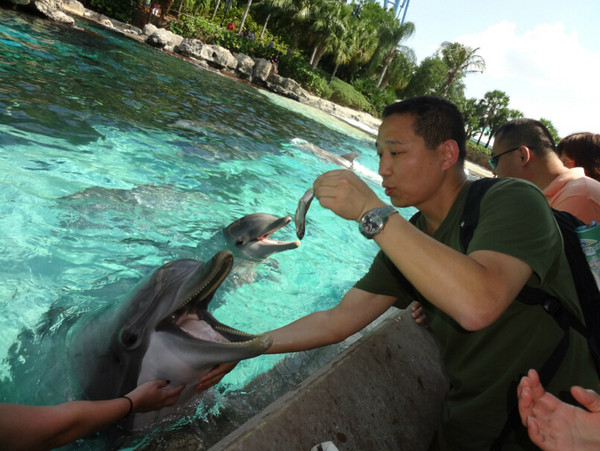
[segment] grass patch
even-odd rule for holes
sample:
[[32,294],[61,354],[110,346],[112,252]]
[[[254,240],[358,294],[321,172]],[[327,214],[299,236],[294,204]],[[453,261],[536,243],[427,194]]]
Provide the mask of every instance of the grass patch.
[[351,85],[339,79],[334,77],[330,85],[333,91],[329,100],[340,105],[345,106],[367,112],[373,114],[371,103],[359,92]]

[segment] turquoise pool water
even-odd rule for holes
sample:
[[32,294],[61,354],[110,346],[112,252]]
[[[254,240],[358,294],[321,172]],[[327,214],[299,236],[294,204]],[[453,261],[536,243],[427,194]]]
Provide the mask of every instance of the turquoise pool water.
[[[378,182],[373,137],[326,114],[212,72],[87,23],[76,29],[0,9],[0,310],[0,380],[5,388],[0,401],[35,403],[37,391],[14,380],[11,365],[26,358],[22,355],[32,344],[50,338],[61,322],[119,300],[145,275],[170,260],[186,257],[208,260],[202,247],[218,230],[238,217],[254,212],[293,216],[299,198],[321,172],[337,168],[308,151],[309,143],[339,155],[358,151],[358,172],[384,197]],[[236,288],[226,282],[211,305],[213,314],[221,321],[249,332],[260,332],[281,326],[309,312],[333,306],[366,270],[378,248],[358,234],[354,223],[347,222],[314,204],[309,212],[306,235],[300,248],[278,254],[256,268],[256,281]],[[221,384],[220,393],[239,389],[280,361],[285,356],[264,356],[241,363]],[[49,311],[58,323],[41,331],[37,327]],[[50,361],[65,357],[59,345],[47,349]],[[296,239],[293,224],[277,235],[280,240]],[[31,374],[42,379],[45,370],[40,362],[31,362]]]

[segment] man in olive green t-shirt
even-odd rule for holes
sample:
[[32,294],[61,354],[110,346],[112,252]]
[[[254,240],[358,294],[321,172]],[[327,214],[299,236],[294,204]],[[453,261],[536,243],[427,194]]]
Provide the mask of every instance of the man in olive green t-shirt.
[[[386,107],[376,142],[382,186],[395,207],[414,206],[422,213],[416,227],[401,217],[393,207],[387,206],[354,172],[341,170],[325,173],[315,181],[313,187],[319,203],[345,219],[356,220],[363,235],[376,241],[381,250],[368,273],[331,309],[314,313],[269,333],[274,341],[269,353],[296,352],[339,342],[363,328],[396,303],[405,307],[414,297],[423,303],[432,331],[441,339],[445,364],[452,383],[444,408],[442,425],[432,445],[433,449],[488,450],[506,422],[509,411],[517,405],[516,388],[520,378],[531,368],[539,369],[562,337],[562,331],[540,306],[528,306],[514,300],[526,283],[543,289],[559,297],[575,315],[581,316],[562,247],[561,236],[543,194],[534,186],[524,181],[506,180],[495,184],[482,199],[480,219],[466,254],[460,250],[458,228],[469,186],[463,169],[466,140],[462,116],[456,107],[446,100],[426,96],[409,99]],[[559,395],[573,384],[595,387],[598,380],[585,339],[572,332],[569,351],[547,390]],[[502,449],[528,449],[532,446],[523,427],[515,427]],[[225,363],[201,379],[197,389],[202,390],[217,383],[234,365]]]

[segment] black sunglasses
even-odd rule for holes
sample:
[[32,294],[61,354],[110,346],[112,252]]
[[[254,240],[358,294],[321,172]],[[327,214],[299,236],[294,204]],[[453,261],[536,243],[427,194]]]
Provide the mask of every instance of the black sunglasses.
[[488,161],[492,169],[496,169],[498,164],[498,158],[501,156],[514,151],[520,148],[522,146],[518,146],[494,156],[490,157]]

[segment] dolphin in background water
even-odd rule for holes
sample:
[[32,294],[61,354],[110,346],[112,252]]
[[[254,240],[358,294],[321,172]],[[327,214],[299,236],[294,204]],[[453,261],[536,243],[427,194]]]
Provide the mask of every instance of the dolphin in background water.
[[[69,208],[77,211],[82,219],[75,223],[70,223],[65,226],[86,228],[93,227],[95,216],[111,210],[131,215],[155,214],[162,211],[176,208],[181,202],[192,203],[185,193],[180,192],[169,185],[144,185],[129,189],[110,189],[99,187],[91,187],[65,197],[60,200],[70,204]],[[193,258],[197,256],[208,257],[224,248],[231,250],[238,259],[250,259],[255,263],[276,253],[296,248],[300,245],[300,241],[277,241],[271,236],[290,223],[292,219],[287,216],[279,217],[266,213],[252,213],[236,219],[228,225],[213,232],[213,236],[206,240],[200,240],[195,248],[187,249],[186,254]],[[132,237],[126,240],[131,243],[145,243],[149,240]],[[163,243],[155,243],[158,248]]]
[[142,428],[174,412],[197,393],[194,388],[199,378],[220,363],[237,361],[260,355],[270,348],[271,338],[266,335],[252,335],[234,329],[216,320],[208,311],[208,305],[233,266],[234,257],[229,250],[219,251],[207,264],[191,259],[176,260],[165,264],[141,282],[125,302],[111,306],[99,315],[93,314],[85,321],[80,321],[71,334],[69,354],[73,369],[85,394],[92,400],[110,399],[125,394],[143,382],[158,379],[168,380],[171,386],[186,385],[175,405],[158,411],[134,415],[127,426],[130,430]]
[[347,153],[340,156],[319,147],[301,138],[294,138],[290,141],[295,145],[309,151],[324,161],[333,163],[345,169],[353,169],[354,163],[354,159],[360,155],[358,153],[354,152]]

